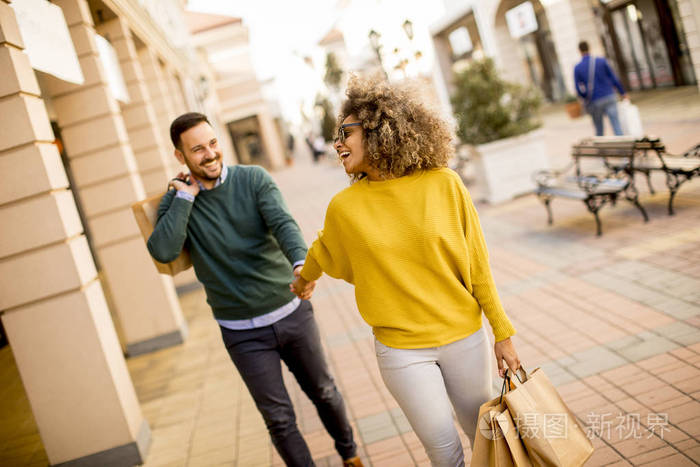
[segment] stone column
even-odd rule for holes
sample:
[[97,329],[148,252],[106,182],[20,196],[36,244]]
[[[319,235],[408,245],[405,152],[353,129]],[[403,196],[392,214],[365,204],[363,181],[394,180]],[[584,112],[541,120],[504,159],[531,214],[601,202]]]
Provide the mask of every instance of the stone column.
[[256,116],[259,125],[261,141],[265,151],[270,170],[278,169],[284,165],[284,148],[282,147],[277,128],[271,116],[265,111],[261,110]]
[[0,1],[0,172],[4,175],[0,190],[0,304],[2,321],[49,460],[50,464],[117,466],[143,464],[150,441],[150,429],[142,414],[121,350],[72,194],[63,168],[37,81],[26,54],[13,11],[5,1]]
[[177,77],[177,72],[173,69],[164,68],[163,70],[170,94],[176,116],[192,110],[187,108],[184,98],[180,81]]
[[150,96],[136,51],[131,31],[124,19],[116,18],[97,26],[97,32],[108,38],[117,54],[127,87],[130,99],[129,103],[120,104],[122,114],[141,179],[148,197],[165,191],[168,181],[176,174],[171,162],[173,158],[170,140],[164,141],[162,132],[158,125]]
[[86,82],[80,87],[53,79],[48,80],[48,86],[64,143],[98,259],[103,271],[116,318],[123,333],[127,354],[134,355],[181,343],[186,333],[186,327],[170,276],[159,275],[149,256],[130,209],[132,203],[144,198],[145,194],[119,108],[110,91],[97,52],[92,21],[87,0],[57,0],[53,2],[62,8],[78,55]]
[[171,156],[169,160],[170,171],[176,173],[184,169],[178,162],[172,153],[173,149],[169,134],[169,128],[172,121],[177,117],[168,85],[163,74],[160,62],[156,54],[146,46],[141,49],[137,52],[142,67],[144,78],[148,88],[151,98],[152,105],[156,115],[156,122],[159,127],[164,140],[171,151]]
[[605,52],[596,26],[593,9],[589,0],[559,0],[549,2],[545,8],[561,72],[568,92],[575,95],[573,72],[575,66],[581,59],[577,44],[582,40],[586,40],[589,44],[593,55],[603,56]]

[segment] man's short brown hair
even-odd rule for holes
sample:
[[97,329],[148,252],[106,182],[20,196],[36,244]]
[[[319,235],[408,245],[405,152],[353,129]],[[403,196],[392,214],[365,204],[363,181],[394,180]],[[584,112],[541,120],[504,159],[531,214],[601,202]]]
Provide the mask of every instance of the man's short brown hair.
[[171,123],[170,130],[170,135],[172,143],[178,150],[182,150],[181,143],[181,134],[193,127],[203,122],[211,124],[206,116],[200,113],[194,112],[186,113],[178,117]]

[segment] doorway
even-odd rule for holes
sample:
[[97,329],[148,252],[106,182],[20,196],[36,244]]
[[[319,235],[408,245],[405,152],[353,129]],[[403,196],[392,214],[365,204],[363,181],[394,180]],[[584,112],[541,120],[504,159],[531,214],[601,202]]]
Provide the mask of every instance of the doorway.
[[678,15],[676,1],[646,0],[631,0],[633,1],[609,2],[605,12],[605,19],[612,41],[605,41],[606,47],[612,46],[613,50],[607,50],[609,56],[614,57],[624,86],[631,91],[695,84],[696,80],[690,59],[689,51]]
[[[520,0],[502,0],[497,9],[494,26],[494,30],[498,49],[503,63],[509,64],[504,71],[504,77],[512,81],[523,81],[523,77],[527,77],[526,81],[539,88],[548,101],[559,101],[567,94],[547,15],[543,5],[537,0],[524,1]],[[529,32],[515,36],[509,25],[506,16],[517,9],[522,10],[526,3],[531,13]]]
[[268,161],[265,152],[265,147],[262,140],[261,132],[259,122],[257,116],[251,116],[228,123],[227,127],[240,163],[248,165],[259,165],[268,166]]

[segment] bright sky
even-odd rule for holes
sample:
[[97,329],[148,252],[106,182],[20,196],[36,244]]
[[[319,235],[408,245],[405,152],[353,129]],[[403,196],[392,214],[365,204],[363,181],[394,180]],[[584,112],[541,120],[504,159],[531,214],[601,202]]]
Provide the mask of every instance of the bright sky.
[[297,51],[307,51],[315,45],[332,26],[334,1],[325,0],[301,0],[297,1],[273,0],[237,1],[215,0],[189,0],[187,6],[189,10],[243,17],[244,24],[249,28],[252,60],[258,76],[261,81],[284,72],[280,65],[285,62],[287,57]]
[[[385,63],[390,69],[396,56],[390,54],[395,46],[405,50],[421,50],[424,55],[422,62],[429,69],[432,62],[432,47],[427,27],[443,13],[442,2],[437,1],[429,2],[418,0],[298,0],[294,2],[282,0],[231,1],[221,0],[189,0],[187,6],[188,10],[241,17],[249,32],[251,59],[258,78],[261,82],[274,77],[280,107],[287,119],[296,124],[300,123],[300,107],[305,104],[306,114],[317,93],[323,90],[322,69],[314,71],[303,63],[302,58],[307,55],[313,56],[317,67],[324,67],[324,58],[318,56],[317,42],[336,25],[343,32],[350,55],[370,54],[368,33],[371,28],[381,32],[385,55]],[[413,44],[409,44],[401,25],[408,18],[414,23],[415,38]],[[335,6],[344,1],[353,5],[339,19]]]

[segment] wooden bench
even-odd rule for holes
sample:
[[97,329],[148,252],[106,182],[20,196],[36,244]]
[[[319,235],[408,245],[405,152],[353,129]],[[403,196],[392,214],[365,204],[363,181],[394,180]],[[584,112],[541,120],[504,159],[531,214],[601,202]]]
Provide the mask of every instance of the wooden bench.
[[[548,225],[553,223],[551,200],[556,197],[560,197],[579,200],[583,201],[587,208],[594,216],[596,223],[596,232],[598,236],[602,235],[602,226],[598,212],[606,204],[614,205],[620,195],[638,208],[647,223],[648,215],[638,200],[638,194],[633,178],[628,170],[610,171],[609,164],[622,164],[621,167],[634,167],[634,151],[624,151],[619,148],[609,148],[592,144],[590,140],[585,140],[572,147],[572,163],[564,169],[559,171],[542,170],[535,173],[534,178],[537,184],[536,195],[544,202],[548,215]],[[597,172],[584,171],[582,167],[582,161],[596,159],[601,163]]]
[[[651,182],[651,173],[655,171],[664,172],[666,180],[666,184],[669,190],[668,212],[670,216],[674,214],[673,201],[681,185],[696,176],[700,176],[700,144],[696,145],[681,155],[666,153],[664,144],[657,137],[646,137],[637,141],[635,149],[637,153],[632,166],[623,161],[612,162],[608,165],[615,171],[625,171],[632,176],[636,173],[645,174],[651,194],[655,192]],[[616,143],[611,141],[603,143],[610,147],[615,147]]]

